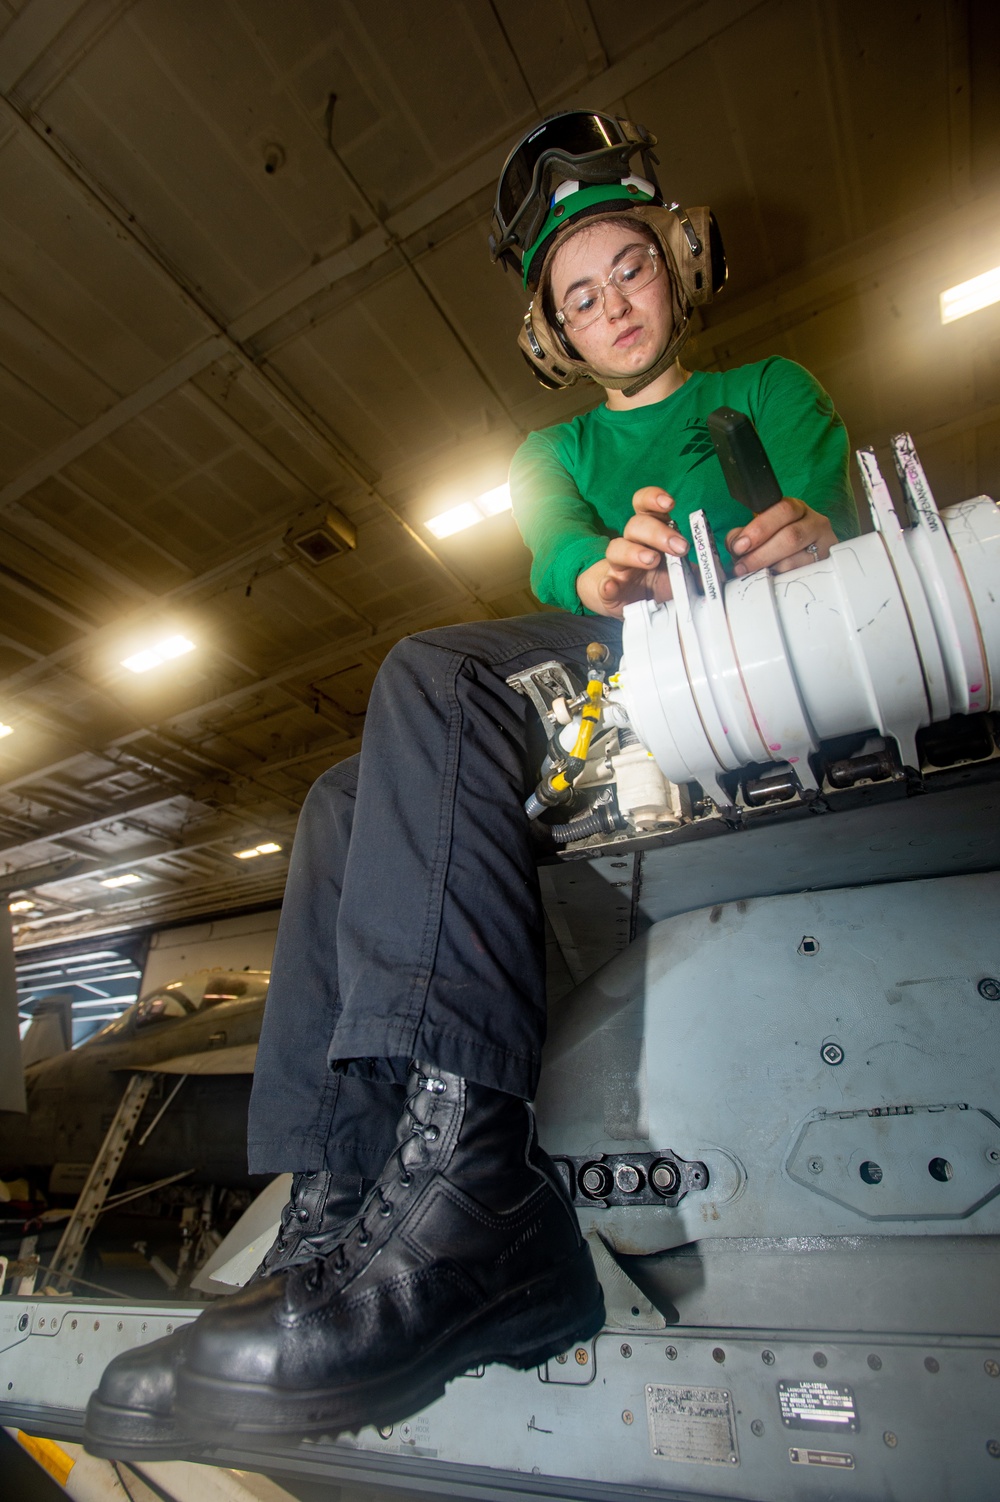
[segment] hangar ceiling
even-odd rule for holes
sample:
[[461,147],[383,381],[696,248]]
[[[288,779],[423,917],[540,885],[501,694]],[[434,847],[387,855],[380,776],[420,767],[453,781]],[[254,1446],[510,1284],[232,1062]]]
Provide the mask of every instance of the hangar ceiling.
[[[536,387],[513,345],[522,302],[515,280],[490,265],[485,243],[496,173],[512,143],[539,116],[569,107],[603,107],[646,123],[657,135],[665,191],[716,208],[730,255],[730,288],[706,314],[689,362],[706,370],[781,353],[808,365],[832,392],[857,445],[911,430],[942,502],[1000,490],[1000,316],[996,308],[942,328],[938,292],[1000,262],[1000,11],[981,0],[694,0],[634,5],[598,0],[212,0],[0,0],[0,724],[0,887],[30,906],[15,914],[19,948],[244,907],[280,898],[297,811],[313,778],[359,747],[369,686],[383,656],[400,636],[438,624],[531,611],[526,553],[508,514],[438,542],[426,518],[499,483],[523,434],[592,405],[593,390],[550,395]],[[316,565],[293,546],[331,510],[358,545]],[[196,649],[144,676],[127,672],[121,659],[174,632]],[[247,861],[235,854],[263,842],[282,849]]]

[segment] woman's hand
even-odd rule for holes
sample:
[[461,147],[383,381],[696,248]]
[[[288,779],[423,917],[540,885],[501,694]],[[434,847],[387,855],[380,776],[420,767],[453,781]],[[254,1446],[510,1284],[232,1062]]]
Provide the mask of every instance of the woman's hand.
[[610,540],[604,558],[579,574],[576,581],[578,597],[586,607],[598,614],[621,618],[625,605],[641,599],[666,600],[672,596],[663,555],[667,552],[680,556],[687,552],[688,544],[668,518],[674,503],[672,497],[659,487],[647,485],[633,495],[634,516],[626,523],[623,536]]
[[769,566],[776,573],[785,572],[827,557],[837,539],[828,517],[811,509],[801,500],[786,497],[755,517],[743,527],[731,530],[727,535],[726,544],[734,560],[734,575],[743,576]]

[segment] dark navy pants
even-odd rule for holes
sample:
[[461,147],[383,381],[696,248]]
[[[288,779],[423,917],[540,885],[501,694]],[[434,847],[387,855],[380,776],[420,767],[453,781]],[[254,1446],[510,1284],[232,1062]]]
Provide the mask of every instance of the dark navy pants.
[[533,838],[522,806],[539,772],[540,726],[530,701],[506,686],[507,675],[554,657],[575,665],[585,678],[587,643],[599,639],[620,654],[620,624],[609,619],[539,612],[530,616],[443,628],[405,639],[389,653],[373,686],[360,753],[322,775],[306,797],[294,843],[256,1066],[249,1122],[249,1169],[261,1173],[318,1169],[375,1177],[392,1147],[408,1062],[415,1056],[482,1084],[530,1099],[536,1090],[545,1030],[544,939]]

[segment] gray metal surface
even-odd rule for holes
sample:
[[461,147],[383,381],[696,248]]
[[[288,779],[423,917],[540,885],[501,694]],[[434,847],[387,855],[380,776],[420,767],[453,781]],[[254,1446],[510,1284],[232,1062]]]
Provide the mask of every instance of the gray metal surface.
[[713,838],[684,839],[642,852],[640,906],[641,920],[650,923],[694,909],[766,895],[995,869],[1000,865],[1000,786],[971,781],[967,784],[826,814],[797,812],[735,832],[722,829]]
[[[995,1495],[1000,1462],[992,1453],[1000,1433],[1000,1339],[849,1334],[831,1329],[796,1335],[750,1329],[682,1327],[658,1334],[610,1331],[532,1374],[495,1367],[453,1382],[444,1398],[407,1423],[341,1440],[237,1447],[225,1442],[199,1458],[287,1475],[389,1483],[425,1495],[477,1498],[758,1498],[773,1502],[816,1502],[834,1495],[869,1502],[981,1502]],[[0,1421],[31,1426],[56,1438],[78,1438],[83,1404],[105,1360],[140,1338],[153,1339],[189,1312],[161,1305],[121,1313],[108,1303],[6,1301],[0,1308],[0,1339],[6,1391],[0,1391]],[[851,1423],[825,1427],[807,1418],[783,1419],[783,1409],[846,1412]],[[804,1464],[808,1452],[827,1463]]]
[[[678,1206],[581,1211],[582,1219],[621,1252],[652,1252],[709,1237],[839,1236],[875,1233],[977,1235],[1000,1233],[1000,1098],[1000,1003],[981,993],[979,982],[1000,975],[1000,942],[995,921],[1000,875],[981,874],[745,900],[661,921],[578,989],[554,1021],[537,1105],[542,1138],[550,1152],[577,1155],[628,1146],[669,1150],[707,1164],[713,1179],[706,1192],[689,1194]],[[883,1169],[878,1183],[862,1176],[868,1163]],[[937,1162],[947,1163],[951,1177],[933,1177]]]

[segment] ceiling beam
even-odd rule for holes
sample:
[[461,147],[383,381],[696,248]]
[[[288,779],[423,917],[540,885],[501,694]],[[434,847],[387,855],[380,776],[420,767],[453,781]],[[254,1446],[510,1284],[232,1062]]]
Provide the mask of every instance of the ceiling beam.
[[[41,121],[24,118],[14,105],[0,97],[0,119],[43,145],[94,209],[113,214],[137,250],[143,250],[189,309],[214,330],[140,389],[126,397],[0,489],[0,506],[19,497],[213,363],[223,352],[236,352],[246,364],[250,340],[313,296],[372,263],[401,241],[422,230],[494,182],[511,144],[507,138],[386,219],[384,225],[369,230],[353,242],[331,254],[222,328],[215,316],[183,282],[154,245],[137,231],[134,220],[103,194],[51,136],[42,135]],[[622,60],[593,77],[583,89],[552,96],[546,108],[608,107],[760,6],[765,0],[695,0],[675,10],[663,28]]]

